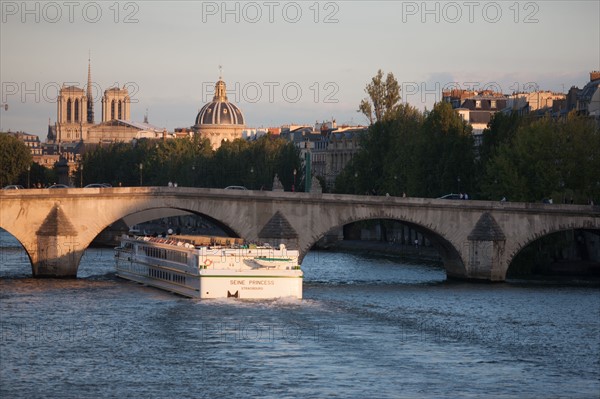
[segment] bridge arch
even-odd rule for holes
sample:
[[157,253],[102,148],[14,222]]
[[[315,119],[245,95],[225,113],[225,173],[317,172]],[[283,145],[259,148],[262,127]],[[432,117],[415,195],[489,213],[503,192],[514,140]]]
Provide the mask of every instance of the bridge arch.
[[310,241],[304,244],[301,249],[301,253],[305,254],[322,238],[331,230],[342,228],[349,224],[366,221],[381,220],[386,220],[399,222],[416,231],[427,238],[438,252],[441,258],[448,277],[463,277],[467,275],[465,264],[459,251],[450,240],[445,237],[444,233],[439,231],[435,228],[407,217],[399,217],[395,215],[381,216],[383,215],[363,215],[355,217],[346,217],[336,223],[330,227],[325,227],[313,234]]
[[[0,228],[4,230],[12,236],[21,246],[27,256],[29,263],[31,267],[33,266],[32,253],[31,255],[30,250],[31,246],[27,245],[30,240],[31,242],[31,237],[19,237],[18,233],[19,233],[18,229],[11,229],[10,227],[0,226]],[[2,261],[6,261],[5,259]]]
[[[206,220],[221,229],[226,234],[231,237],[240,237],[239,233],[235,229],[235,228],[211,216],[198,211],[183,208],[175,206],[166,207],[162,206],[158,207],[155,207],[139,211],[129,214],[118,220],[133,218],[136,222],[133,224],[143,223],[148,221],[174,216],[171,214],[162,215],[159,213],[152,216],[145,215],[147,211],[154,211],[171,210],[180,211],[179,215],[194,215]],[[142,216],[141,218],[135,218],[136,214]]]
[[506,261],[507,266],[505,272],[505,278],[518,255],[522,253],[527,248],[539,240],[557,233],[565,232],[573,230],[581,230],[594,231],[600,234],[600,228],[592,226],[588,223],[580,221],[572,222],[558,224],[549,228],[533,230],[514,242],[512,250],[507,254]]
[[[200,200],[193,196],[181,196],[181,191],[168,194],[172,195],[153,195],[152,191],[162,191],[152,189],[147,193],[148,189],[143,190],[142,195],[132,190],[131,195],[122,195],[115,198],[109,195],[94,195],[91,190],[76,189],[85,195],[83,205],[77,204],[80,196],[68,196],[49,189],[47,194],[60,194],[53,195],[33,210],[38,218],[30,221],[18,219],[22,214],[27,215],[29,209],[14,200],[2,215],[11,215],[11,217],[0,217],[0,226],[16,238],[25,250],[32,268],[32,274],[37,277],[76,277],[81,259],[93,240],[108,226],[128,215],[153,209],[177,209],[200,215],[219,226],[229,235],[239,237],[251,237],[251,222],[244,214],[244,209],[225,207],[220,197],[208,196]],[[115,192],[123,189],[107,189]],[[0,205],[7,206],[3,201]]]
[[129,208],[125,208],[121,211],[113,213],[110,217],[98,218],[96,223],[92,224],[89,229],[78,237],[80,241],[78,244],[82,249],[79,256],[76,260],[76,270],[78,269],[80,261],[84,251],[88,248],[94,239],[106,228],[112,224],[126,217],[134,214],[151,210],[168,209],[173,209],[186,212],[200,216],[206,219],[220,228],[228,235],[234,237],[243,237],[243,233],[237,229],[231,219],[218,212],[213,212],[207,207],[203,207],[201,202],[196,202],[195,206],[177,205],[174,204],[167,206],[161,204],[147,203],[143,203],[133,209]]

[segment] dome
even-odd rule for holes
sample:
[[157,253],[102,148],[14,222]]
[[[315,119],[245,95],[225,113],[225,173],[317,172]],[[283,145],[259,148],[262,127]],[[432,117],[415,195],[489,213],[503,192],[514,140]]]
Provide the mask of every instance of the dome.
[[244,125],[244,118],[240,109],[236,106],[228,101],[226,94],[226,86],[224,81],[220,80],[215,84],[215,96],[213,97],[213,101],[204,105],[198,113],[195,122],[195,126],[206,125]]

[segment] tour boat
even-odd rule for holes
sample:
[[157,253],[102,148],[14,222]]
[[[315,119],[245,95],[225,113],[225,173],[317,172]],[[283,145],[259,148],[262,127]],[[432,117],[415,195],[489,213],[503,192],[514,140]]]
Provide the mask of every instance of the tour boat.
[[245,245],[241,240],[232,238],[188,236],[172,236],[166,238],[122,235],[120,247],[115,248],[116,269],[118,276],[130,280],[176,293],[187,297],[204,299],[215,298],[265,299],[283,297],[302,298],[302,288],[303,274],[298,263],[299,251],[289,250],[282,243],[277,249],[267,245]]

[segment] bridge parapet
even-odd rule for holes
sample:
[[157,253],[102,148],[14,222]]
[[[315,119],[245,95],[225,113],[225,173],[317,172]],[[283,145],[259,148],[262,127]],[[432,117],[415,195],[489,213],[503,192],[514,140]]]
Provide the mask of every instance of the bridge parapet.
[[199,214],[219,222],[235,235],[253,241],[269,241],[273,244],[284,243],[289,247],[299,249],[303,257],[315,242],[332,229],[357,221],[375,219],[389,219],[403,222],[426,234],[439,251],[449,276],[489,280],[503,280],[512,259],[522,248],[533,240],[552,232],[575,228],[600,229],[600,206],[563,205],[411,198],[305,193],[162,187],[119,188],[0,190],[0,227],[6,229],[22,243],[31,259],[33,276],[75,276],[81,256],[92,240],[107,226],[125,217],[156,209],[169,208]]

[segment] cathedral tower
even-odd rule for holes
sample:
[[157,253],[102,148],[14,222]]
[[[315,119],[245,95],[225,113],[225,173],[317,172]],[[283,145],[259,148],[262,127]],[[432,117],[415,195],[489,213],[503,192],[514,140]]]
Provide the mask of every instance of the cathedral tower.
[[94,123],[93,97],[91,75],[91,61],[88,57],[88,69],[87,90],[74,86],[63,86],[60,90],[57,100],[57,117],[52,141],[59,143],[64,142],[74,142],[87,140],[87,136],[88,128]]
[[57,101],[57,112],[56,135],[55,140],[58,142],[72,142],[84,140],[86,139],[88,123],[87,125],[86,111],[88,110],[87,97],[83,89],[73,86],[63,86],[60,91]]
[[107,122],[113,120],[123,120],[127,121],[131,120],[130,111],[130,105],[131,101],[127,90],[124,86],[122,89],[115,87],[105,91],[102,101],[102,122]]

